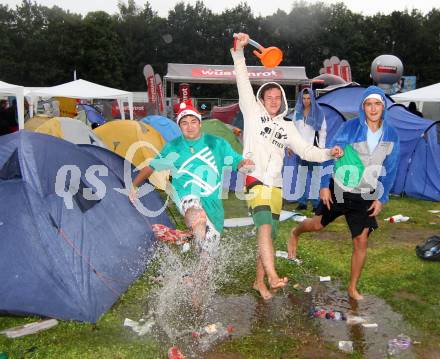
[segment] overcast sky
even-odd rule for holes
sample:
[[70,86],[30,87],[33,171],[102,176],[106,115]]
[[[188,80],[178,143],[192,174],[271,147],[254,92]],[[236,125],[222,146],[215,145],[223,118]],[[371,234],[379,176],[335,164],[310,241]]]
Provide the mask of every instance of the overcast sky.
[[[370,0],[366,1],[362,0],[345,0],[344,2],[352,11],[368,15],[374,14],[380,12],[388,14],[395,10],[401,10],[417,8],[425,14],[434,7],[440,8],[440,0]],[[66,10],[77,13],[86,14],[90,11],[102,10],[112,14],[117,12],[117,8],[118,0],[36,0],[36,3],[50,7],[56,5]],[[293,0],[246,0],[253,10],[255,15],[271,15],[279,8],[289,13]],[[242,1],[238,0],[204,0],[205,5],[214,12],[221,12],[225,9],[234,7]],[[172,0],[150,0],[149,2],[154,10],[162,17],[166,17],[169,10],[173,8],[178,1]],[[15,8],[16,4],[21,4],[22,0],[1,0],[1,4]],[[140,0],[134,0],[142,8],[146,1]],[[329,4],[342,1],[330,0],[323,0],[323,2]],[[184,2],[195,4],[196,0],[187,0]],[[311,3],[314,1],[306,1]]]

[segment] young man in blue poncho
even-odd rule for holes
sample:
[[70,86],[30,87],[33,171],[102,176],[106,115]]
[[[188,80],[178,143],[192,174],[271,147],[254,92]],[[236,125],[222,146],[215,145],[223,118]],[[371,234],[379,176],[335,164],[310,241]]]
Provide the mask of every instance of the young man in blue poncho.
[[[310,88],[305,88],[299,94],[296,101],[295,110],[293,114],[286,117],[291,118],[299,133],[306,142],[314,145],[320,148],[326,148],[327,127],[324,112],[316,101],[313,92]],[[303,210],[307,209],[307,203],[310,198],[314,212],[319,204],[318,194],[320,183],[320,164],[315,162],[304,160],[298,157],[297,161],[298,165],[297,183],[295,188],[303,193],[297,201],[298,205],[297,210]]]
[[359,117],[344,123],[340,128],[332,141],[331,145],[340,145],[344,150],[344,156],[336,161],[330,161],[326,164],[334,164],[332,174],[327,174],[322,177],[320,195],[321,200],[314,217],[303,222],[297,227],[292,229],[288,245],[288,251],[290,258],[295,254],[299,237],[302,233],[319,231],[340,216],[344,215],[352,235],[353,243],[353,249],[351,263],[351,276],[348,288],[348,293],[350,297],[356,300],[364,299],[357,289],[357,283],[364,265],[367,251],[367,243],[369,234],[378,227],[376,217],[380,212],[384,203],[388,201],[389,192],[395,179],[399,157],[399,140],[395,130],[387,122],[387,115],[385,94],[381,89],[375,86],[371,86],[364,91],[359,111]]

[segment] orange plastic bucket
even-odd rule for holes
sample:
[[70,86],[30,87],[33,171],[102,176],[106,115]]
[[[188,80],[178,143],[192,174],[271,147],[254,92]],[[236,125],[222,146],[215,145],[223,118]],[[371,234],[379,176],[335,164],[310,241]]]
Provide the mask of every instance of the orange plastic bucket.
[[281,63],[283,59],[283,55],[282,51],[278,48],[277,47],[273,47],[263,48],[263,47],[258,50],[262,51],[260,52],[254,49],[253,54],[259,58],[264,67],[269,68],[273,68],[277,66]]
[[[275,47],[271,47],[265,48],[257,42],[249,38],[248,43],[258,49],[253,51],[253,54],[259,58],[264,67],[269,68],[273,68],[277,66],[282,62],[283,58],[283,53],[279,48]],[[234,34],[234,51],[236,44],[236,34]]]

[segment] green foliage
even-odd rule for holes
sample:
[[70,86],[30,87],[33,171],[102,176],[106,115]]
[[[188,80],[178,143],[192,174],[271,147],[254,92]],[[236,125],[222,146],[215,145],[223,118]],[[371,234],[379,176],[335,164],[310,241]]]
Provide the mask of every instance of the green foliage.
[[[3,81],[30,86],[45,86],[58,84],[70,80],[76,68],[79,77],[114,87],[121,87],[128,90],[144,90],[146,85],[141,71],[146,63],[151,64],[156,71],[164,76],[168,62],[219,64],[231,63],[230,49],[234,32],[245,31],[264,45],[275,45],[284,50],[284,65],[305,66],[310,78],[317,75],[324,59],[334,55],[348,60],[352,66],[353,80],[363,84],[370,85],[369,71],[372,60],[380,54],[391,53],[402,59],[406,74],[417,75],[418,85],[426,85],[440,81],[440,75],[436,68],[440,58],[440,10],[436,8],[424,15],[417,10],[396,11],[388,15],[378,13],[373,16],[366,16],[352,12],[342,3],[328,5],[322,2],[294,1],[290,13],[279,10],[272,15],[264,17],[254,15],[250,6],[244,2],[219,14],[213,12],[200,1],[193,4],[179,2],[169,12],[167,18],[160,18],[148,2],[141,9],[134,0],[119,1],[119,13],[112,15],[101,12],[92,12],[83,17],[56,6],[49,8],[28,0],[24,0],[14,9],[0,4],[0,71]],[[236,96],[230,87],[208,87],[194,86],[194,93],[203,96]],[[248,56],[249,65],[258,64],[258,59]]]

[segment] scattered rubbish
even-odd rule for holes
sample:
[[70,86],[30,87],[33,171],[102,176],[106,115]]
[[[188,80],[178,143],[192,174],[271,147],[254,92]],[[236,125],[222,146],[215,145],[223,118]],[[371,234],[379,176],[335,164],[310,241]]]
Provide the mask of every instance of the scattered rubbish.
[[423,259],[433,261],[440,261],[440,236],[438,236],[434,235],[434,236],[429,237],[425,242],[419,245],[416,245],[416,252],[417,256]]
[[344,313],[339,311],[335,311],[332,309],[328,310],[330,309],[317,308],[312,308],[311,312],[314,318],[322,318],[334,320],[339,321],[344,321],[347,319]]
[[151,280],[152,282],[157,283],[162,283],[164,279],[163,276],[160,275],[156,277],[152,277]]
[[428,210],[428,212],[435,214],[436,214],[440,213],[440,210]]
[[307,220],[307,216],[297,214],[293,216],[292,219],[297,222],[303,222],[306,218]]
[[352,353],[353,351],[353,342],[351,341],[339,341],[338,345],[339,349],[340,350],[347,353]]
[[309,286],[303,291],[306,293],[310,293],[312,291],[312,287],[310,286]]
[[409,220],[410,218],[411,217],[404,216],[400,214],[399,214],[392,216],[384,219],[384,220],[389,222],[392,223],[405,222]]
[[401,334],[396,337],[398,338],[390,339],[388,342],[387,351],[389,356],[395,356],[401,354],[401,353],[409,348],[411,344],[411,339],[408,335]]
[[129,327],[136,333],[140,336],[144,335],[150,332],[154,323],[152,320],[148,321],[143,320],[145,319],[140,319],[139,322],[126,318],[124,321],[124,325],[125,327]]
[[362,323],[362,326],[366,328],[377,328],[378,326],[378,324],[376,323]]
[[189,251],[191,246],[190,245],[189,243],[184,243],[181,249],[181,252],[184,253]]
[[347,318],[347,324],[352,325],[362,324],[366,322],[367,320],[365,318],[358,316],[348,315]]
[[301,289],[301,285],[299,283],[295,283],[293,286],[293,288],[298,290]]
[[202,351],[206,351],[213,345],[230,336],[234,330],[232,325],[225,326],[220,322],[216,322],[216,323],[208,325],[203,328],[199,331],[194,331],[192,334],[193,338],[197,339],[199,347]]
[[331,281],[331,277],[329,276],[319,276],[320,282],[327,282]]
[[176,346],[174,346],[170,348],[168,352],[168,359],[185,359],[185,357],[181,352]]
[[173,229],[161,224],[153,224],[152,227],[155,237],[161,241],[174,243],[178,245],[182,245],[188,242],[192,237],[192,233],[188,231],[182,231],[177,229]]
[[10,338],[15,338],[39,332],[39,331],[48,329],[57,325],[58,321],[55,319],[50,319],[42,321],[31,323],[16,327],[4,330],[0,332],[0,334],[4,334]]
[[297,258],[288,258],[288,253],[285,251],[276,251],[276,257],[283,258],[288,260],[292,262],[298,264],[296,265],[301,265],[303,261]]

